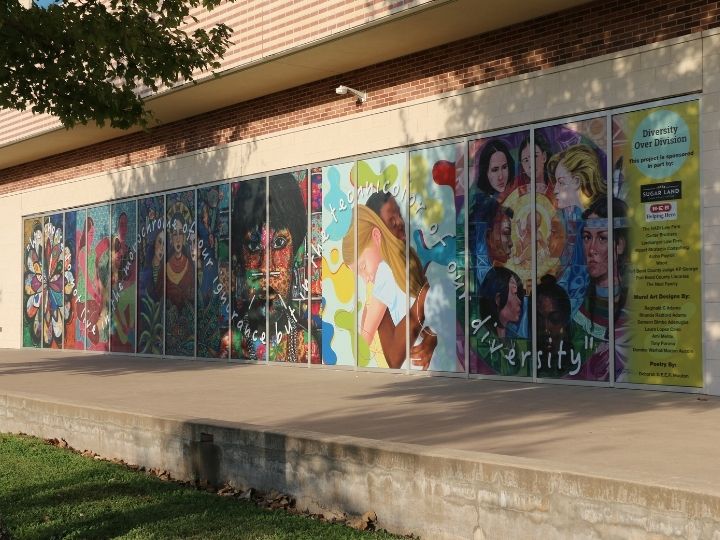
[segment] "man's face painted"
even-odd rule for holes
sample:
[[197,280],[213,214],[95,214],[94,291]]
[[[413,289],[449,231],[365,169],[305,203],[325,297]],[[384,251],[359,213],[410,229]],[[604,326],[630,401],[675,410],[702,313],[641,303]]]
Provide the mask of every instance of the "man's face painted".
[[402,241],[406,241],[405,223],[400,211],[400,209],[394,197],[390,197],[382,206],[380,210],[380,216],[382,220],[395,237]]
[[[271,320],[276,319],[289,309],[292,281],[293,242],[290,232],[287,228],[274,229],[263,226],[254,229],[247,233],[243,248],[243,256],[246,263],[247,272],[246,283],[249,299],[255,296],[254,304],[264,307],[266,296],[269,301],[269,312]],[[269,265],[269,282],[264,273]]]

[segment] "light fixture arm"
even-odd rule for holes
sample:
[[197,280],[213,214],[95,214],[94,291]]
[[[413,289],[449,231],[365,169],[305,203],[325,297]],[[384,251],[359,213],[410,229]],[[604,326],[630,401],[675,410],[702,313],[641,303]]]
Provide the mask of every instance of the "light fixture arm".
[[345,95],[349,92],[357,97],[357,100],[361,103],[365,103],[367,100],[367,92],[363,92],[344,85],[341,85],[336,88],[336,93],[340,95]]

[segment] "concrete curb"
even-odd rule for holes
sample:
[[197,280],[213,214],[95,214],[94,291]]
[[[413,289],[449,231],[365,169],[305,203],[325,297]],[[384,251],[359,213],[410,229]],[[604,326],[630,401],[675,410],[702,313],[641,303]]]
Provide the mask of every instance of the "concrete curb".
[[205,479],[216,484],[226,482],[238,486],[252,486],[262,490],[274,489],[295,495],[299,506],[315,511],[336,510],[359,514],[371,509],[377,512],[379,526],[398,533],[413,533],[430,539],[487,538],[715,538],[720,536],[720,497],[700,491],[660,484],[645,476],[630,481],[599,476],[588,471],[568,471],[546,461],[448,449],[440,451],[410,444],[388,442],[201,419],[166,418],[42,400],[5,393],[0,395],[0,431],[23,432],[41,437],[63,437],[73,448],[89,449],[107,457],[168,471],[181,480]]

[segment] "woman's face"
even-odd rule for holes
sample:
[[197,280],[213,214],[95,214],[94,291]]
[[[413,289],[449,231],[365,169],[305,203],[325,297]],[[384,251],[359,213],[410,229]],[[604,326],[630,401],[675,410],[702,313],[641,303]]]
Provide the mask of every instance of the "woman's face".
[[[595,228],[585,227],[583,231],[583,242],[584,250],[588,272],[591,278],[598,285],[604,287],[608,285],[608,233],[606,228]],[[593,213],[588,216],[589,219],[596,219],[600,217]]]
[[549,253],[551,257],[561,257],[565,243],[565,233],[561,221],[557,216],[552,216],[551,221],[550,232],[548,242]]
[[526,145],[521,152],[521,165],[524,173],[529,177],[531,172],[530,151],[529,145]]
[[488,240],[488,249],[493,260],[503,263],[507,262],[511,255],[513,245],[512,238],[512,224],[510,218],[502,212],[498,213],[493,221]]
[[185,241],[185,236],[184,236],[182,223],[176,221],[174,227],[172,231],[171,238],[172,243],[173,253],[175,257],[181,257],[183,253],[182,252]]
[[[362,250],[358,259],[358,275],[367,283],[372,283],[374,282],[378,266],[382,260],[382,256],[379,245],[372,238],[370,244]],[[379,232],[378,228],[373,230]]]
[[564,208],[579,205],[578,193],[579,183],[577,176],[572,175],[563,162],[557,165],[555,172],[555,178],[556,180],[554,192],[558,204],[558,208]]
[[499,313],[501,325],[505,326],[509,322],[516,322],[520,319],[522,303],[518,293],[519,285],[515,277],[511,277],[508,283],[508,295],[506,304],[501,309]]
[[507,186],[509,175],[508,162],[504,153],[500,151],[497,151],[491,155],[488,168],[487,175],[490,184],[493,189],[499,193],[503,192]]
[[154,246],[155,255],[158,259],[162,259],[164,255],[164,235],[162,232],[156,235]]

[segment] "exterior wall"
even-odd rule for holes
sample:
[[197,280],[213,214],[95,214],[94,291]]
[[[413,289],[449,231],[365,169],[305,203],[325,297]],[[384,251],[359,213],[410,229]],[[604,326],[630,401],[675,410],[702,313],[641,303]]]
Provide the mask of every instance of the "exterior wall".
[[[221,61],[219,72],[237,68],[359,27],[370,25],[384,18],[436,0],[401,0],[390,3],[383,0],[338,0],[307,2],[300,8],[297,3],[286,0],[268,0],[261,2],[250,0],[240,0],[233,3],[222,4],[210,13],[199,7],[190,12],[199,20],[186,26],[189,33],[198,28],[209,28],[221,22],[233,29],[236,37]],[[28,112],[1,110],[0,115],[0,143],[4,144],[60,127],[60,122],[48,115],[33,115]],[[212,76],[198,73],[198,80]]]
[[[19,283],[21,262],[20,223],[23,215],[93,203],[216,180],[317,163],[404,146],[702,91],[705,256],[705,319],[706,391],[720,393],[720,302],[718,263],[713,254],[714,233],[720,225],[717,171],[720,158],[720,104],[719,87],[720,45],[715,31],[688,33],[713,24],[718,10],[683,5],[689,18],[674,17],[681,4],[656,3],[657,12],[640,3],[598,9],[582,8],[562,19],[564,25],[548,17],[517,28],[510,28],[349,74],[344,84],[370,76],[372,109],[349,114],[347,102],[330,95],[334,82],[325,81],[159,129],[151,133],[134,135],[3,171],[5,196],[0,199],[0,218],[8,234],[2,237],[7,256],[0,265],[0,283],[4,284],[0,303],[0,346],[20,347],[20,289],[8,284]],[[592,49],[593,37],[606,21],[608,46]],[[500,75],[487,69],[503,53],[509,58]],[[575,42],[568,38],[582,27],[591,29]],[[397,69],[406,66],[429,66],[427,72]],[[457,69],[471,58],[472,68],[458,75]],[[291,105],[292,97],[305,96],[299,104]],[[502,35],[514,36],[509,43],[499,40]],[[540,57],[522,55],[532,48]],[[662,37],[678,34],[682,36],[657,42]],[[644,32],[636,33],[642,16]],[[372,92],[372,84],[387,95]],[[546,42],[545,56],[538,52]],[[542,27],[542,36],[531,37]]]

